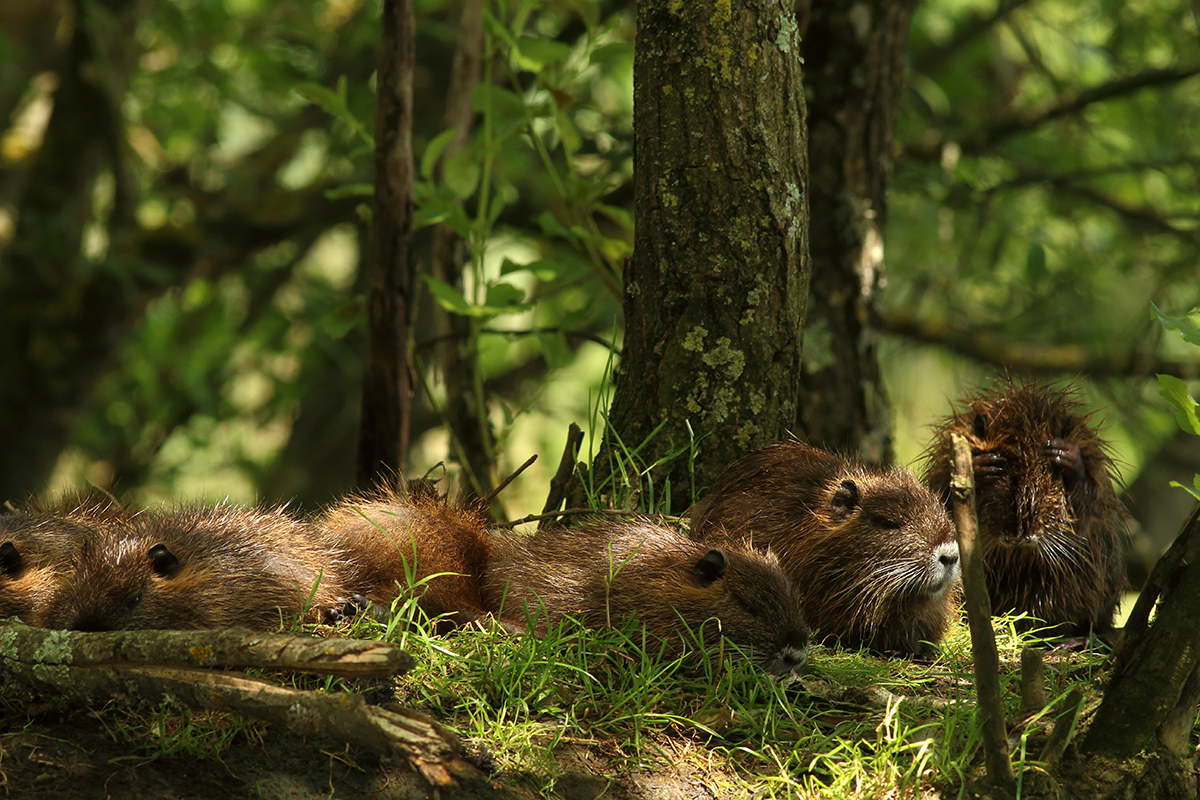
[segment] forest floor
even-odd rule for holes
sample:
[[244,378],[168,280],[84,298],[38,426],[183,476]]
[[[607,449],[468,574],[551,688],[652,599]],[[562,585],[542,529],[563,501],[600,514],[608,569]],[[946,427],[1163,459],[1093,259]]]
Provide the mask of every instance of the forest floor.
[[[456,632],[448,638],[409,636],[397,642],[415,656],[419,667],[390,683],[359,686],[369,698],[423,711],[457,732],[485,779],[455,791],[434,790],[404,763],[225,712],[189,711],[171,703],[133,707],[36,697],[11,688],[0,689],[0,791],[12,798],[181,800],[247,797],[267,800],[557,797],[566,800],[709,800],[738,797],[973,799],[986,796],[965,626],[955,626],[931,662],[914,662],[815,646],[803,675],[778,681],[723,663],[716,673],[700,674],[639,656],[620,632],[562,631],[559,639]],[[1048,706],[1042,715],[1010,726],[1014,760],[1024,798],[1114,798],[1132,770],[1142,776],[1158,768],[1151,761],[1102,769],[1075,765],[1072,746],[1057,767],[1047,770],[1040,753],[1069,688],[1082,687],[1087,697],[1082,726],[1102,687],[1104,661],[1097,655],[1045,651]],[[1001,624],[1002,678],[1010,722],[1020,720],[1018,683],[1021,637],[1005,634]],[[1195,774],[1182,782],[1170,776],[1158,798],[1195,798]]]

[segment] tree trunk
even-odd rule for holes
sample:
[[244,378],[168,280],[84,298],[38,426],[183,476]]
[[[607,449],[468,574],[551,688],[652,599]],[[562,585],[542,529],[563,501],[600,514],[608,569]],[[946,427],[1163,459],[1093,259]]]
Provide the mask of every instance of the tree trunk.
[[[1081,748],[1084,752],[1126,759],[1157,744],[1180,758],[1190,752],[1189,738],[1200,694],[1200,650],[1195,646],[1200,639],[1200,568],[1196,558],[1200,548],[1200,511],[1198,507],[1175,543],[1154,569],[1128,621],[1109,684]],[[1158,605],[1153,624],[1147,622],[1156,600]]]
[[131,188],[125,173],[121,100],[124,83],[138,56],[131,32],[137,18],[136,2],[130,0],[96,6],[84,14],[84,4],[75,4],[70,22],[74,30],[57,71],[58,87],[53,93],[53,109],[41,145],[18,197],[5,198],[21,209],[11,245],[0,256],[0,436],[4,455],[0,457],[0,500],[25,497],[45,483],[71,435],[77,411],[118,344],[133,311],[132,296],[116,270],[87,265],[81,246],[85,226],[95,217],[97,179],[111,173],[115,188],[108,231],[115,238],[133,226]]
[[395,481],[404,474],[407,465],[412,393],[408,356],[414,265],[412,250],[412,223],[414,202],[412,141],[413,102],[412,79],[415,66],[415,14],[412,0],[384,0],[375,131],[375,194],[367,265],[368,359],[365,365],[357,474],[359,488],[368,488],[381,481]]
[[[637,456],[642,465],[658,465],[650,475],[657,493],[670,481],[672,510],[679,511],[730,462],[747,451],[781,437],[796,414],[801,339],[809,277],[807,254],[807,171],[798,30],[791,3],[778,0],[694,5],[673,0],[640,1],[634,73],[635,121],[635,251],[624,280],[625,341],[605,443],[592,468],[595,480],[613,474],[617,456],[648,441]],[[686,449],[696,440],[694,483]]]
[[809,442],[858,455],[870,463],[889,463],[892,458],[892,434],[886,395],[879,370],[876,331],[871,327],[878,289],[884,284],[883,238],[892,165],[893,135],[903,84],[907,35],[916,0],[875,0],[850,4],[828,0],[814,0],[803,46],[809,102],[809,142],[811,223],[810,246],[814,266],[806,331],[805,365],[801,375],[804,391],[795,427]]

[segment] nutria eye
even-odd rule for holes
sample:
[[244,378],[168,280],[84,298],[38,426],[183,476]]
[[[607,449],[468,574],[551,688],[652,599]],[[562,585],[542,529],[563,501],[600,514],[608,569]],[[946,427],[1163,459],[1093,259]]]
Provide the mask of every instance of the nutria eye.
[[140,603],[142,599],[142,595],[139,593],[132,596],[128,599],[127,603],[129,607],[136,607]]
[[900,523],[885,517],[876,517],[875,520],[877,526],[883,529],[893,530],[897,530],[902,527]]

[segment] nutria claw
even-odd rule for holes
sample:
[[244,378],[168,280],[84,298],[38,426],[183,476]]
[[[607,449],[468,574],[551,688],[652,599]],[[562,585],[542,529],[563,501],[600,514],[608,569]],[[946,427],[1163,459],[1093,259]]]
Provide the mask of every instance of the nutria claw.
[[1055,438],[1047,441],[1045,445],[1045,453],[1052,467],[1062,478],[1068,490],[1086,478],[1085,468],[1078,446],[1071,442],[1061,438]]
[[996,480],[1004,474],[1007,466],[1005,457],[996,451],[986,451],[974,454],[972,462],[975,477],[978,484]]

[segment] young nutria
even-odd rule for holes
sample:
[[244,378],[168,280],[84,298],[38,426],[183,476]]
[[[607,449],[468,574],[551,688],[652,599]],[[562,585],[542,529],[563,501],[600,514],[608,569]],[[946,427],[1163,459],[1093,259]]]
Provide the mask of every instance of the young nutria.
[[0,618],[15,616],[27,625],[45,627],[49,612],[67,589],[73,573],[75,556],[83,542],[91,533],[90,529],[69,519],[42,511],[24,510],[0,516]]
[[491,561],[483,585],[485,607],[505,619],[530,622],[539,629],[570,616],[593,628],[617,626],[631,616],[644,625],[647,634],[672,654],[679,654],[683,640],[700,641],[710,654],[719,651],[721,636],[749,653],[754,664],[770,674],[784,675],[804,665],[808,634],[797,592],[780,569],[777,559],[733,540],[708,548],[679,533],[645,519],[626,522],[595,522],[576,528],[551,528],[530,536],[493,533]]
[[948,505],[952,456],[951,433],[965,436],[972,450],[979,532],[993,612],[1023,611],[1071,636],[1110,631],[1125,581],[1124,559],[1119,537],[1127,525],[1127,513],[1118,499],[1106,447],[1070,391],[1032,383],[1019,385],[1007,380],[993,389],[965,399],[963,411],[957,411],[938,427],[929,453],[927,483]]
[[340,554],[317,546],[309,526],[278,509],[246,510],[224,505],[113,513],[97,521],[97,535],[85,539],[80,549],[71,589],[60,598],[48,615],[47,626],[84,631],[140,629],[196,629],[241,626],[264,631],[276,630],[298,617],[313,621],[342,606],[344,594],[337,572]]
[[415,585],[421,607],[430,617],[446,614],[450,626],[463,624],[482,615],[481,579],[491,552],[484,509],[453,504],[428,491],[408,492],[403,496],[387,488],[369,494],[348,498],[324,514],[315,524],[319,542],[344,553],[344,586],[349,593],[384,608]]
[[946,630],[957,602],[958,552],[953,525],[937,498],[904,469],[879,470],[855,464],[837,455],[797,441],[785,441],[745,456],[726,468],[709,492],[691,509],[692,535],[701,541],[718,542],[730,533],[774,551],[798,592],[808,623],[823,637],[836,638],[846,647],[869,647],[878,652],[925,655],[928,642],[937,642]]

